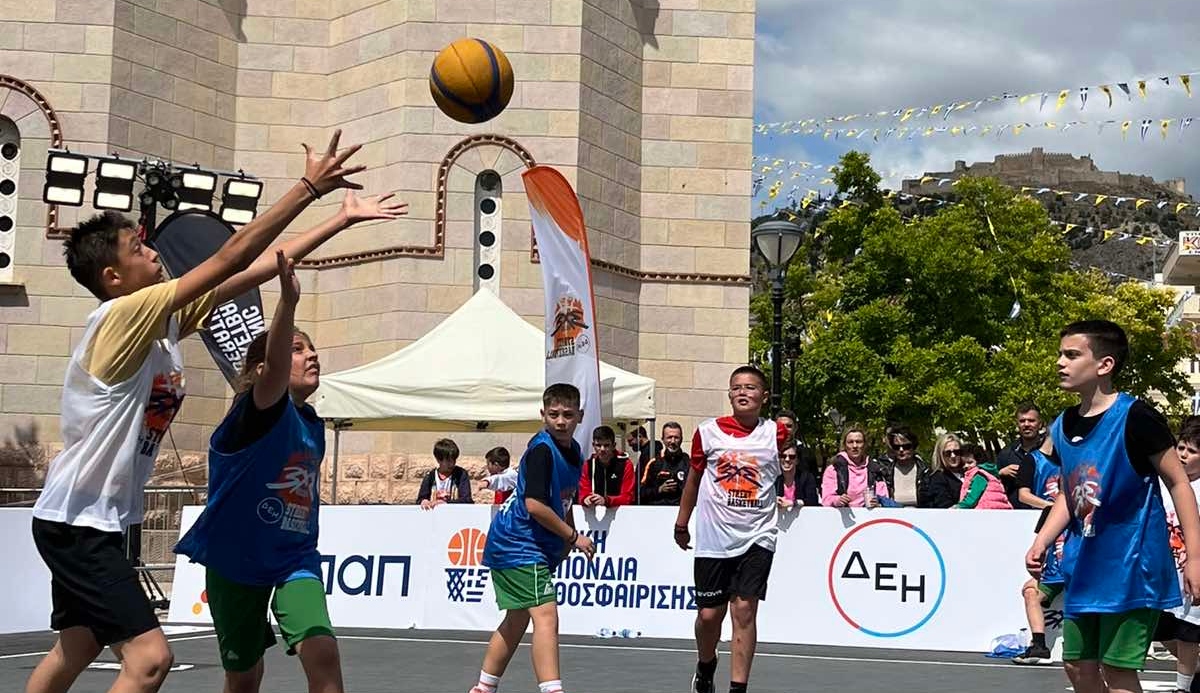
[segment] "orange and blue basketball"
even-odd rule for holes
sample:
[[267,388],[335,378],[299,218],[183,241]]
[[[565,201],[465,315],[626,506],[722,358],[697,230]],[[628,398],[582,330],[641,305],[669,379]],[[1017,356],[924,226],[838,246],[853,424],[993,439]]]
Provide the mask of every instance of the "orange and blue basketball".
[[434,60],[430,74],[430,88],[432,96],[441,111],[456,121],[473,124],[485,122],[499,115],[509,103],[513,92],[514,78],[511,63],[500,49],[481,39],[463,38],[454,42],[441,51]]

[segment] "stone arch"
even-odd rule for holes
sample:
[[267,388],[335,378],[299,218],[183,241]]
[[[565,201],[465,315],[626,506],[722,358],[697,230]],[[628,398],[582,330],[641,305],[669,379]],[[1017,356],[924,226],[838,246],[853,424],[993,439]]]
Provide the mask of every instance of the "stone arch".
[[[63,144],[62,128],[58,115],[43,95],[29,83],[10,75],[0,74],[0,115],[6,116],[16,124],[23,140],[36,139],[47,139],[50,148],[61,148]],[[51,203],[48,207],[44,229],[48,238],[63,237],[66,230],[58,228],[58,206]],[[40,113],[41,117],[33,117]]]

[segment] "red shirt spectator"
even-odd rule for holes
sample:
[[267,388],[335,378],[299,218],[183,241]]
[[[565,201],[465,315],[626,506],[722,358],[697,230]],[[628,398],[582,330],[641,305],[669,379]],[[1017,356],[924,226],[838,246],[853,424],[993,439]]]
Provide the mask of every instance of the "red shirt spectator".
[[587,508],[599,505],[611,507],[632,504],[634,500],[635,474],[632,464],[628,456],[617,452],[614,433],[610,427],[602,426],[596,429],[593,436],[593,456],[584,463],[578,492],[579,501]]

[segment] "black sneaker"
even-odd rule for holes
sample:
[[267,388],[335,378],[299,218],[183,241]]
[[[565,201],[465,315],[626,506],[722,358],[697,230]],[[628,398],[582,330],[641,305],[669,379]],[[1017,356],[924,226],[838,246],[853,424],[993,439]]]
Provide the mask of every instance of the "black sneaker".
[[1031,644],[1021,655],[1014,657],[1011,661],[1016,664],[1023,665],[1046,665],[1052,663],[1050,650],[1046,646],[1042,646]]
[[713,679],[709,679],[705,680],[700,678],[699,674],[694,674],[692,681],[692,685],[691,689],[692,693],[715,693],[715,688]]

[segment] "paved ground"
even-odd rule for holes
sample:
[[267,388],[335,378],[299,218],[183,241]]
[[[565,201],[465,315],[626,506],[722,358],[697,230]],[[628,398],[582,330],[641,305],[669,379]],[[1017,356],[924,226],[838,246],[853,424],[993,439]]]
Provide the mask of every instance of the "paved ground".
[[[1021,667],[975,655],[902,651],[762,645],[755,662],[751,691],[785,693],[840,691],[868,691],[938,693],[970,691],[1002,691],[1008,693],[1056,693],[1067,690],[1066,678],[1057,667]],[[348,693],[464,693],[473,684],[486,639],[482,633],[354,630],[339,633]],[[694,662],[691,642],[672,640],[605,640],[566,636],[562,652],[564,682],[571,693],[686,693]],[[220,692],[222,675],[211,632],[180,629],[170,635],[179,670],[171,674],[162,690],[166,693]],[[0,692],[20,691],[29,672],[54,640],[49,634],[0,636]],[[303,693],[304,680],[298,663],[275,648],[268,655],[263,692]],[[517,656],[502,686],[504,691],[536,692],[526,646]],[[116,675],[110,668],[85,672],[72,691],[76,693],[104,693]],[[1143,675],[1147,691],[1171,690],[1171,663],[1151,662],[1152,669]],[[723,657],[717,681],[728,681],[727,658]],[[107,653],[99,667],[116,665]]]

